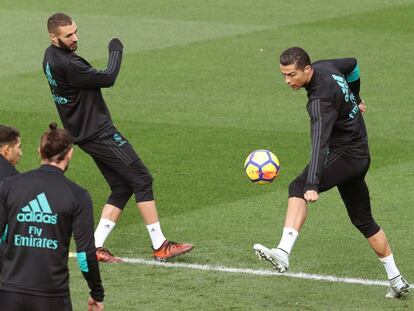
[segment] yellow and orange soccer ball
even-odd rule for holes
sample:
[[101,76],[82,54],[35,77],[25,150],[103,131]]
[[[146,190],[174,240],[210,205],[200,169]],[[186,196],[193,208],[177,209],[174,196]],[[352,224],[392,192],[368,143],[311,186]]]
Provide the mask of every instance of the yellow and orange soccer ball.
[[280,163],[277,157],[271,151],[267,150],[256,150],[249,154],[245,162],[244,167],[246,173],[248,178],[254,183],[262,185],[265,184],[269,184],[273,182],[279,174],[280,168]]

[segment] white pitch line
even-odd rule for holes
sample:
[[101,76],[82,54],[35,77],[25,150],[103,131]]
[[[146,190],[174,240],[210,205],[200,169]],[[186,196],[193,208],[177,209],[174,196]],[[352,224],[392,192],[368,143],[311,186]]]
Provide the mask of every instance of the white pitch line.
[[301,272],[297,273],[293,272],[279,273],[275,271],[256,269],[235,268],[220,266],[215,266],[196,264],[174,263],[165,263],[138,258],[121,258],[127,263],[157,266],[172,268],[192,269],[195,270],[219,272],[243,274],[266,276],[280,276],[303,279],[324,281],[340,283],[345,283],[365,285],[388,286],[390,284],[386,281],[352,278],[347,278],[325,275],[320,275],[304,273]]
[[[370,286],[390,286],[387,281],[353,278],[324,275],[311,274],[299,272],[295,272],[279,273],[271,270],[236,268],[221,266],[204,265],[198,264],[174,263],[167,262],[166,263],[139,258],[133,258],[123,257],[122,260],[127,263],[134,264],[138,264],[152,266],[157,266],[169,268],[191,269],[194,270],[207,271],[231,273],[242,274],[265,276],[278,276],[321,281],[340,283],[356,284]],[[69,257],[76,257],[76,253],[69,253]],[[414,284],[410,284],[410,287],[414,287]]]

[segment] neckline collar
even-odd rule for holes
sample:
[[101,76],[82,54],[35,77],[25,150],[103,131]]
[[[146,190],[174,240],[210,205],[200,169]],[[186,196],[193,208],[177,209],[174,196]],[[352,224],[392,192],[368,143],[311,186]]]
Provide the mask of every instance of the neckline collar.
[[47,164],[42,164],[39,169],[43,171],[52,172],[57,173],[63,175],[64,173],[65,172],[61,169],[53,165]]
[[318,76],[319,74],[316,69],[316,68],[313,67],[313,73],[311,78],[309,82],[305,85],[305,89],[308,91],[311,89],[317,78],[317,74]]

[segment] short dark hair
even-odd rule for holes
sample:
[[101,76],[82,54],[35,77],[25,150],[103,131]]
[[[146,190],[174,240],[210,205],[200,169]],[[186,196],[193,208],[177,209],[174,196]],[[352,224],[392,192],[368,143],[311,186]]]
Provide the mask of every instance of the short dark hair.
[[56,29],[59,27],[65,26],[72,25],[73,21],[71,17],[64,13],[55,13],[48,18],[47,24],[47,28],[49,33],[56,33]]
[[62,161],[73,146],[73,139],[70,133],[66,130],[62,128],[58,128],[56,123],[53,122],[49,124],[49,130],[44,133],[41,137],[40,144],[40,154],[41,158],[46,160],[58,162]]
[[306,67],[307,65],[311,65],[311,61],[309,56],[307,52],[303,49],[299,47],[291,47],[283,52],[280,56],[280,64],[284,66],[295,64],[296,68],[302,69]]
[[5,145],[12,145],[17,142],[18,138],[20,137],[20,133],[19,132],[16,128],[8,126],[2,125],[0,125],[0,147],[1,147]]

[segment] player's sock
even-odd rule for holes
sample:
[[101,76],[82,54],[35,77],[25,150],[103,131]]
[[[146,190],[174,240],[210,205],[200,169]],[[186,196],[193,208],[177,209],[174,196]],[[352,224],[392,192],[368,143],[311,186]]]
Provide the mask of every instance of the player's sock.
[[383,264],[385,269],[388,276],[388,279],[391,280],[399,276],[400,274],[400,273],[395,263],[394,258],[392,253],[390,256],[382,258],[379,258],[379,259]]
[[114,227],[115,227],[116,223],[104,218],[101,218],[99,223],[96,229],[94,234],[95,240],[95,247],[103,247],[103,245],[106,239]]
[[298,232],[296,230],[292,228],[284,227],[283,230],[282,237],[277,248],[278,248],[284,251],[288,254],[290,254],[294,245],[295,242],[298,236]]
[[152,246],[154,250],[155,250],[159,249],[166,239],[161,229],[160,224],[161,223],[157,222],[156,223],[148,225],[146,225],[148,231],[152,242]]

